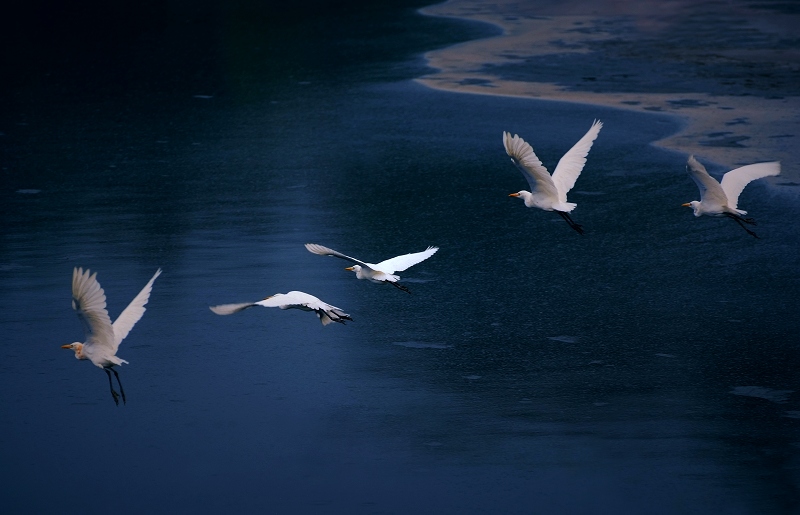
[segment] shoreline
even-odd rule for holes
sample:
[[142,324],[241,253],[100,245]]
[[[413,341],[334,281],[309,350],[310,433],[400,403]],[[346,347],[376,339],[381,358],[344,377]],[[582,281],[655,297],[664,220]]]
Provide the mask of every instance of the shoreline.
[[[647,85],[622,80],[623,91],[615,91],[615,75],[587,78],[581,69],[569,70],[573,77],[553,83],[538,75],[536,64],[566,58],[591,65],[598,48],[605,44],[637,46],[637,38],[646,38],[650,45],[678,21],[670,14],[691,5],[687,0],[674,0],[657,16],[646,14],[646,4],[615,6],[603,13],[564,14],[579,11],[581,6],[543,2],[535,7],[523,6],[511,0],[500,0],[489,5],[477,0],[451,0],[419,9],[423,15],[489,23],[502,29],[502,35],[462,43],[426,53],[423,57],[435,72],[413,80],[427,87],[444,91],[587,104],[638,112],[673,115],[682,121],[683,130],[651,144],[684,155],[694,154],[698,159],[727,169],[762,161],[782,161],[782,175],[763,181],[781,191],[796,191],[792,186],[800,186],[800,173],[786,166],[800,158],[800,96],[775,92],[762,96],[748,92],[735,95],[713,90],[727,87],[726,77],[718,78],[719,86],[703,77],[682,78],[684,87],[706,86],[706,90],[669,93],[648,91]],[[734,66],[751,67],[750,60],[763,64],[781,54],[789,64],[800,69],[800,53],[790,48],[782,51],[753,53],[741,48],[720,59],[736,59]],[[751,25],[760,25],[762,31],[782,35],[791,30],[793,21],[768,16],[753,20]],[[680,61],[667,62],[664,69],[676,76],[681,76]],[[752,14],[744,5],[730,16],[744,17]],[[734,77],[745,85],[753,84],[751,77]],[[690,52],[688,58],[698,58]]]

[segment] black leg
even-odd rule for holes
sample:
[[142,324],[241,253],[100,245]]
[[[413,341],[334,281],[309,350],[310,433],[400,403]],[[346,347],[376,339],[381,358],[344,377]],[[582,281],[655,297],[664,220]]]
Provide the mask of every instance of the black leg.
[[401,285],[395,282],[388,281],[384,281],[399,289],[400,290],[410,294],[411,293],[409,289],[403,285]]
[[734,214],[730,213],[726,213],[724,214],[738,223],[747,233],[756,238],[760,239],[758,235],[754,232],[746,227],[745,228],[744,222],[752,225],[756,225],[755,219],[749,218],[746,219]]
[[107,374],[109,381],[110,390],[115,403],[117,406],[119,403],[119,394],[115,391],[113,387],[113,383],[111,378],[111,374],[108,368],[104,368],[104,370]]
[[558,211],[554,211],[559,214],[569,225],[573,229],[577,232],[582,235],[584,234],[584,229],[583,231],[582,225],[575,223],[571,218],[567,212]]
[[119,385],[121,395],[123,402],[123,404],[126,404],[126,400],[124,390],[122,385],[118,374],[116,370],[112,368],[113,369],[111,369],[115,376]]

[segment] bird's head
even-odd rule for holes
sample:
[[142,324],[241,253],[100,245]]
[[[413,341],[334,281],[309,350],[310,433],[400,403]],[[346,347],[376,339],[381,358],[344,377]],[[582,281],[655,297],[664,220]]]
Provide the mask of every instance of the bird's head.
[[521,190],[521,191],[514,193],[509,194],[508,196],[511,197],[516,197],[520,198],[524,200],[528,194],[529,195],[531,194],[525,190]]
[[700,205],[700,202],[696,201],[692,201],[687,203],[684,203],[680,206],[684,207],[688,207],[692,208],[695,215],[695,216],[699,216],[698,213]]
[[345,270],[352,271],[356,273],[357,275],[361,270],[363,268],[359,265],[353,265],[353,266],[345,268]]
[[73,343],[60,346],[63,349],[70,349],[74,351],[76,359],[85,359],[83,352],[83,344],[79,342],[73,342]]

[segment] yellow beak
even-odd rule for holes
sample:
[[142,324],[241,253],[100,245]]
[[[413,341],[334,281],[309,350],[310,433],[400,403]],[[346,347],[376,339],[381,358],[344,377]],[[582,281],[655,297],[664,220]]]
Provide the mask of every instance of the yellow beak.
[[355,268],[352,266],[350,267],[345,268],[345,270],[351,271]]
[[689,203],[685,203],[680,206],[684,207],[691,207],[691,204]]
[[61,348],[64,349],[70,349],[72,348],[71,344],[65,344],[67,345],[62,345]]
[[509,194],[508,196],[513,197],[518,197],[520,196],[519,193],[511,193],[513,194]]

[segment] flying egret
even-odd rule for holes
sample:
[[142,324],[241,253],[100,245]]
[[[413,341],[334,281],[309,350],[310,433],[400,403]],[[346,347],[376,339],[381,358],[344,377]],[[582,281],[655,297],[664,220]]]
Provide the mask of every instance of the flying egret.
[[219,315],[230,315],[254,306],[275,307],[282,309],[297,309],[315,312],[324,326],[332,322],[345,323],[345,320],[352,321],[350,316],[337,307],[326,303],[314,296],[300,291],[291,291],[285,294],[278,293],[256,302],[218,305],[210,307],[211,311]]
[[558,162],[552,177],[534,152],[531,146],[517,135],[512,136],[507,132],[503,133],[504,146],[512,161],[522,173],[529,184],[531,191],[522,190],[509,196],[522,198],[528,208],[534,207],[547,211],[556,211],[578,234],[584,234],[582,227],[571,219],[569,213],[576,207],[575,203],[567,202],[567,193],[572,189],[586,162],[586,158],[603,125],[599,120],[595,120],[588,131]]
[[129,363],[116,355],[120,344],[143,315],[155,280],[162,273],[160,268],[112,324],[106,308],[106,297],[104,292],[96,278],[97,273],[91,274],[89,268],[84,272],[82,268],[74,268],[72,283],[72,306],[83,323],[86,336],[85,343],[76,342],[60,347],[66,349],[72,349],[79,360],[88,360],[105,371],[108,376],[112,397],[118,406],[119,395],[114,389],[111,375],[113,371],[118,383],[123,402],[127,402],[117,371],[112,367]]
[[337,257],[355,263],[355,265],[346,268],[346,270],[355,272],[358,279],[365,279],[377,283],[387,283],[403,291],[410,293],[407,287],[396,283],[401,279],[395,272],[404,270],[427,259],[438,251],[438,247],[428,247],[425,251],[403,255],[388,259],[376,264],[367,263],[343,254],[329,248],[316,244],[304,244],[308,251],[314,254]]
[[683,207],[692,207],[695,218],[704,215],[721,217],[726,216],[737,222],[746,232],[754,237],[758,238],[756,233],[747,228],[744,224],[757,225],[753,218],[742,218],[748,213],[737,208],[738,197],[748,183],[754,180],[769,176],[776,176],[780,174],[780,162],[766,162],[753,164],[734,169],[724,174],[721,183],[711,177],[703,165],[696,160],[693,155],[688,158],[687,171],[700,190],[701,200],[682,204]]

